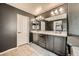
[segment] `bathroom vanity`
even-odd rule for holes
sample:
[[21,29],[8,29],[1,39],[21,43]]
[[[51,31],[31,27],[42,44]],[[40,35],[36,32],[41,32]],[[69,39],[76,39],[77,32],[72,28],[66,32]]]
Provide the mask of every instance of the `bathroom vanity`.
[[[35,23],[36,21],[35,25],[37,28],[31,30],[30,35],[30,42],[32,42],[48,50],[57,54],[58,55],[63,56],[67,55],[66,52],[67,38],[67,14],[64,10],[64,13],[57,15],[46,18],[45,18],[42,20],[37,20],[36,18]],[[34,22],[32,22],[30,23],[34,24]],[[33,27],[34,25],[31,26]]]

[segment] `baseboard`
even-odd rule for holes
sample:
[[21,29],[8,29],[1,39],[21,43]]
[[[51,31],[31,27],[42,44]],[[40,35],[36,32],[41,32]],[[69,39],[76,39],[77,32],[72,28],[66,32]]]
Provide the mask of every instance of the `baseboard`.
[[4,54],[17,48],[17,47],[13,48],[12,48],[2,52],[0,52],[0,55]]
[[14,48],[12,48],[2,52],[0,52],[0,55],[4,54],[15,49],[17,49],[17,48],[27,44],[28,45],[31,43],[26,43],[24,44],[23,44]]
[[27,44],[28,46],[29,44],[30,43],[25,43],[23,44],[18,46],[17,44],[17,47],[20,47]]

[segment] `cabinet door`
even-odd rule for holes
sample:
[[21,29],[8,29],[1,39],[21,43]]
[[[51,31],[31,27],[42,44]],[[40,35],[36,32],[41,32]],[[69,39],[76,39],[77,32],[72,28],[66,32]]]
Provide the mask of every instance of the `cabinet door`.
[[45,43],[46,41],[45,38],[46,40],[45,36],[46,35],[38,34],[33,34],[33,42],[39,45],[40,46],[45,48]]
[[37,34],[33,34],[33,41],[34,43],[38,43],[39,39],[39,35]]
[[45,48],[46,40],[46,35],[44,35],[40,34],[39,37],[39,42],[38,42],[40,46]]
[[53,36],[47,36],[46,41],[46,48],[51,51],[53,51],[54,47],[53,49],[54,41]]
[[65,45],[66,39],[62,37],[54,37],[54,52],[60,55],[65,55]]

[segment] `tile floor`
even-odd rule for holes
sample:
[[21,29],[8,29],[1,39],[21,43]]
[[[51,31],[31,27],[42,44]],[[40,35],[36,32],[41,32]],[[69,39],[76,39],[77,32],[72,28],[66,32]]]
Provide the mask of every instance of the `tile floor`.
[[35,44],[32,43],[28,45],[29,44],[27,44],[20,46],[17,48],[11,51],[7,52],[3,54],[0,55],[3,56],[57,56],[57,55],[47,50],[46,50]]

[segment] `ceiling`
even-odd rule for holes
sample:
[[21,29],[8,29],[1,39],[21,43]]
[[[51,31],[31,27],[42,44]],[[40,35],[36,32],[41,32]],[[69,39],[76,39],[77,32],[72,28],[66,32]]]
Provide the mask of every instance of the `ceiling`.
[[45,12],[52,9],[53,8],[58,6],[62,4],[63,3],[7,3],[10,5],[17,8],[27,12],[31,14],[35,15],[35,16]]

